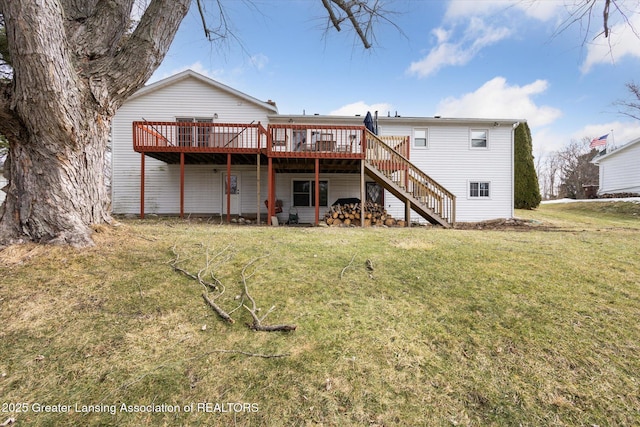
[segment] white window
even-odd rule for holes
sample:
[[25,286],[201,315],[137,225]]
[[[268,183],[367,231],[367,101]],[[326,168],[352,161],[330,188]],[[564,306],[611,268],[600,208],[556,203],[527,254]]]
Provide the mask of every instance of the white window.
[[419,148],[428,148],[428,129],[424,128],[426,129],[414,129],[414,147]]
[[471,129],[470,134],[470,147],[473,149],[477,149],[488,148],[488,130],[484,129]]
[[490,182],[482,181],[473,181],[469,183],[469,198],[490,198]]
[[[299,207],[315,207],[315,180],[293,180],[293,205]],[[320,201],[319,206],[328,206],[328,181],[321,181],[319,183],[319,187]]]

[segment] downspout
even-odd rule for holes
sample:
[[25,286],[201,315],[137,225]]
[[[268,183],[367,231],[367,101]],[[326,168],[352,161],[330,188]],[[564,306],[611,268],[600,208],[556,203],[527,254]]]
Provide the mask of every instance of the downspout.
[[511,136],[511,143],[510,147],[511,151],[510,157],[511,167],[511,203],[510,201],[511,216],[513,219],[515,212],[515,207],[514,209],[515,199],[515,161],[514,157],[515,153],[515,129],[519,126],[520,122],[516,122],[512,127]]

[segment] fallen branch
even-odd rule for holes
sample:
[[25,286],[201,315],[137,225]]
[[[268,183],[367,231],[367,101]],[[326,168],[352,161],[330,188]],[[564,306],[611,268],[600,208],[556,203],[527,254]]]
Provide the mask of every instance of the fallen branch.
[[205,356],[211,354],[216,353],[235,354],[239,354],[244,355],[249,357],[268,358],[278,358],[287,357],[291,354],[287,353],[277,354],[271,354],[253,353],[244,351],[236,350],[232,350],[216,349],[205,353]]
[[247,305],[243,304],[243,306],[251,315],[254,323],[246,325],[250,328],[255,331],[271,332],[278,331],[292,331],[296,330],[297,326],[288,324],[272,325],[263,325],[262,322],[266,317],[269,314],[276,308],[273,305],[261,319],[257,315],[258,309],[255,300],[248,292],[247,279],[253,276],[258,271],[256,267],[248,276],[246,273],[248,268],[260,259],[268,257],[269,254],[255,258],[245,265],[242,270],[241,275],[244,291],[244,295],[251,303],[252,307],[250,309]]
[[[220,257],[229,249],[230,244],[211,258],[209,254],[209,248],[206,249],[206,258],[205,265],[196,275],[179,266],[178,263],[185,260],[181,260],[173,245],[172,250],[176,258],[170,263],[174,270],[180,272],[198,282],[204,287],[205,291],[202,295],[206,303],[224,320],[232,324],[236,321],[226,312],[222,308],[216,304],[215,299],[219,298],[225,292],[225,288],[221,281],[217,278],[212,270],[212,265],[215,260]],[[203,274],[209,270],[212,279],[215,283],[210,282],[203,279]],[[219,294],[213,297],[209,297],[208,289],[215,291],[219,291]],[[223,262],[227,262],[232,255],[228,254],[223,260],[215,264],[216,267]]]
[[344,274],[347,269],[352,265],[354,260],[356,256],[356,254],[354,254],[351,259],[351,260],[348,265],[343,268],[340,274],[340,279],[342,280]]
[[254,323],[249,326],[252,330],[262,332],[278,332],[276,331],[285,332],[294,331],[297,329],[297,325],[289,324],[272,325],[268,325],[256,324],[254,318]]
[[224,320],[232,324],[236,321],[227,313],[215,303],[212,299],[208,297],[206,293],[203,293],[202,296],[206,303]]
[[[157,366],[147,372],[128,382],[121,385],[116,389],[109,391],[100,401],[100,403],[104,402],[108,397],[112,395],[115,390],[123,390],[141,381],[148,376],[157,371],[163,368],[182,363],[200,359],[216,353],[231,354],[240,354],[249,357],[266,358],[264,359],[288,357],[290,353],[281,353],[269,354],[255,353],[239,350],[215,349],[200,354],[198,355],[173,362],[164,363]],[[7,421],[15,422],[15,419],[10,418]],[[0,424],[0,427],[4,425],[10,425],[8,424]]]

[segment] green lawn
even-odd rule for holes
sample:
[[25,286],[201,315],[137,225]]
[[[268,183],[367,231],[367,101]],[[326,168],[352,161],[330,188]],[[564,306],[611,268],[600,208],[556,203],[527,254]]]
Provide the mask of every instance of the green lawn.
[[[530,220],[531,227],[508,231],[378,228],[302,228],[211,225],[203,221],[166,220],[124,221],[119,227],[101,227],[95,237],[98,246],[86,251],[30,245],[8,247],[0,253],[0,424],[13,416],[18,426],[94,425],[99,426],[216,425],[269,426],[290,425],[443,426],[640,425],[640,204],[580,204],[545,205],[536,211],[518,211],[517,216]],[[173,247],[183,260],[178,266],[225,285],[216,303],[235,319],[234,325],[222,321],[202,299],[203,286],[172,269]],[[243,268],[246,285],[264,315],[274,305],[263,324],[295,323],[295,332],[255,332],[246,327],[252,317],[241,304]]]

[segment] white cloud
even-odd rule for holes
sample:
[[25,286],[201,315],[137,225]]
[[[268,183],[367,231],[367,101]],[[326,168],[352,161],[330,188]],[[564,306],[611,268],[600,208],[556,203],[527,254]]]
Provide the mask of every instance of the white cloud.
[[451,0],[448,5],[445,16],[449,19],[456,19],[474,16],[485,16],[505,13],[511,11],[518,11],[523,13],[528,17],[543,21],[557,19],[564,9],[563,2],[543,0],[484,0],[480,1],[458,0]]
[[252,55],[250,59],[252,65],[258,70],[262,70],[268,64],[269,60],[269,58],[265,55],[261,53],[253,55]]
[[621,22],[612,26],[610,35],[608,39],[601,36],[587,46],[587,54],[585,60],[581,66],[582,73],[588,73],[594,65],[601,63],[610,64],[627,56],[640,58],[640,43],[637,29],[640,28],[640,15],[635,15],[631,17],[629,22]]
[[637,138],[640,133],[640,123],[636,121],[629,121],[625,122],[617,121],[606,123],[588,125],[570,135],[572,139],[580,140],[584,138],[595,138],[603,135],[608,134],[607,143],[618,147],[627,143]]
[[487,25],[482,19],[473,17],[470,21],[459,40],[454,42],[450,42],[454,30],[446,30],[441,27],[432,31],[437,43],[427,56],[420,60],[411,63],[407,71],[410,74],[420,77],[426,77],[435,73],[440,69],[446,66],[458,66],[467,64],[484,48],[494,44],[510,36],[511,32],[508,28]]
[[473,92],[465,94],[459,98],[451,97],[442,100],[437,107],[437,114],[446,117],[500,118],[517,119],[526,119],[531,128],[548,125],[563,115],[558,108],[547,106],[539,106],[533,101],[533,97],[546,91],[549,85],[546,80],[538,80],[525,86],[509,85],[504,77],[495,77]]
[[367,104],[363,101],[359,101],[341,107],[337,109],[330,112],[329,115],[346,116],[351,116],[360,115],[364,117],[368,111],[373,113],[378,110],[380,115],[384,112],[391,111],[393,105],[385,103]]
[[222,69],[212,70],[205,68],[199,60],[194,63],[176,68],[169,71],[162,71],[161,73],[159,68],[152,76],[147,83],[148,84],[158,81],[176,74],[189,69],[210,78],[226,84],[224,76],[224,72]]

